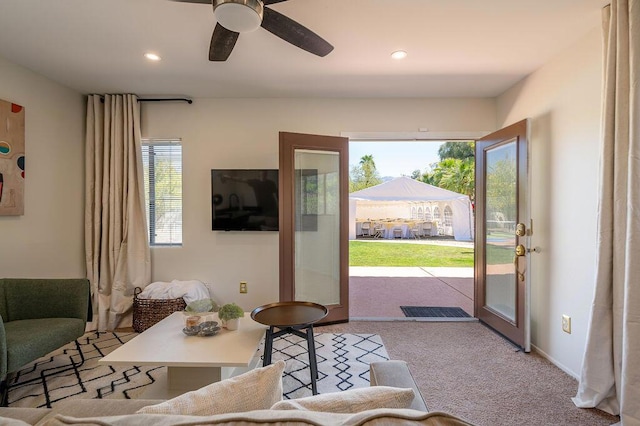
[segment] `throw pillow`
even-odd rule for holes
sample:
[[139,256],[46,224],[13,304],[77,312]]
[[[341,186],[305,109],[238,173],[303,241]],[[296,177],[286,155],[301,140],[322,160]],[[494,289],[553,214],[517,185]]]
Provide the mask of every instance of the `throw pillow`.
[[161,403],[141,408],[137,413],[146,414],[180,414],[204,416],[225,413],[244,412],[254,410],[267,409],[282,399],[282,374],[285,367],[285,362],[281,360],[268,366],[254,369],[244,374],[214,383],[194,391],[189,392]]
[[271,408],[277,410],[300,410],[319,411],[337,413],[356,413],[372,409],[383,408],[409,408],[415,396],[413,389],[407,388],[399,388],[384,386],[372,386],[372,387],[352,389],[340,392],[321,394],[309,397],[287,400],[282,400],[274,404]]

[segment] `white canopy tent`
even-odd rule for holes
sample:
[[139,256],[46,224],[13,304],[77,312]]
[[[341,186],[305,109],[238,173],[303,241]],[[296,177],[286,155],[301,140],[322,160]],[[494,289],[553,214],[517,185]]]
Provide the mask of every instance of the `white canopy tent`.
[[398,217],[410,219],[417,219],[411,214],[418,209],[437,206],[443,213],[447,206],[451,209],[452,215],[451,220],[452,234],[456,240],[467,241],[473,240],[473,220],[471,204],[468,196],[431,185],[406,177],[399,177],[387,182],[349,194],[350,204],[350,239],[356,239],[356,218],[382,219],[388,217]]

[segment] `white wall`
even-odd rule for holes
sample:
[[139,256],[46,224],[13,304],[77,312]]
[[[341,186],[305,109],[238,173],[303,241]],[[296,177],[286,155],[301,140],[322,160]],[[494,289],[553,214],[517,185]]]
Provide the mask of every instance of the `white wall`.
[[[482,131],[495,128],[495,100],[491,99],[195,99],[193,104],[180,103],[144,104],[142,110],[142,137],[181,137],[183,142],[183,248],[152,248],[152,280],[197,279],[213,284],[214,295],[223,302],[234,301],[246,309],[278,300],[278,233],[211,232],[210,169],[215,168],[278,168],[279,131],[334,135],[344,132],[415,132],[426,127],[433,131]],[[239,295],[238,287],[241,280],[248,282],[248,294]]]
[[85,277],[83,216],[84,202],[84,101],[81,94],[52,82],[41,76],[11,63],[0,57],[0,99],[22,105],[25,109],[25,212],[24,216],[0,216],[0,277]]
[[[575,45],[499,97],[497,101],[499,128],[527,117],[531,118],[531,133],[532,217],[535,223],[531,246],[539,246],[543,252],[531,255],[532,293],[532,343],[564,370],[577,377],[580,371],[594,286],[595,267],[596,221],[600,140],[600,108],[602,73],[600,30],[595,30]],[[565,334],[561,328],[562,313],[572,317],[572,334]]]

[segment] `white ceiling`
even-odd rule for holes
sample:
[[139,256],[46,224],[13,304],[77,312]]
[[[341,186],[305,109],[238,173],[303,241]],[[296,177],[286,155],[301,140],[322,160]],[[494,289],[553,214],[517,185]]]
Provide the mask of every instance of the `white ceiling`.
[[[0,56],[83,93],[135,93],[139,95],[174,95],[199,97],[494,97],[600,25],[600,10],[609,0],[292,0],[268,6],[306,26],[330,42],[336,49],[323,59],[294,47],[261,28],[252,33],[241,34],[228,62],[209,62],[207,58],[210,38],[215,22],[211,6],[159,0],[0,0]],[[409,56],[402,61],[391,60],[390,53],[399,49],[407,50]],[[142,57],[149,50],[162,56],[162,61],[153,64]]]

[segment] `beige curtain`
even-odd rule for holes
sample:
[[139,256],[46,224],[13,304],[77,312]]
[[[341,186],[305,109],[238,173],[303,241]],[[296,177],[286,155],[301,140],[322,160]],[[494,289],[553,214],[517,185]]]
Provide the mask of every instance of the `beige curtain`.
[[141,152],[140,112],[136,95],[105,95],[103,103],[100,95],[89,95],[87,106],[85,174],[86,178],[85,211],[85,244],[87,272],[91,284],[92,302],[94,314],[90,329],[111,330],[115,328],[132,326],[132,297],[135,286],[145,287],[150,282],[150,253],[147,237]]
[[614,0],[603,11],[604,47],[605,58],[602,126],[603,142],[601,165],[596,285],[579,388],[573,403],[580,407],[596,407],[613,414],[620,414],[623,425],[640,424],[640,95],[638,86],[640,75],[640,0]]

